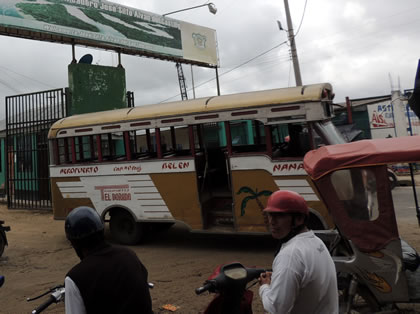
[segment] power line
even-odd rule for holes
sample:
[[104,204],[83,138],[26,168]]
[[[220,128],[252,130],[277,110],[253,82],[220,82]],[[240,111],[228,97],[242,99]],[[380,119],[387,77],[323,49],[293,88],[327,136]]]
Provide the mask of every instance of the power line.
[[307,0],[305,2],[303,13],[302,16],[300,23],[300,24],[296,33],[296,34],[294,35],[295,39],[298,34],[302,25],[306,10],[307,2]]
[[15,74],[30,80],[38,83],[48,87],[50,88],[54,88],[54,87],[50,85],[43,82],[37,80],[28,76],[24,75],[14,71],[3,66],[0,66],[0,68],[1,68]]
[[[287,43],[287,41],[283,41],[285,42],[280,43],[269,49],[250,59],[227,71],[220,74],[219,73],[219,78],[247,64],[260,57],[277,48]],[[210,82],[215,80],[215,78],[213,78],[199,84],[194,87],[197,88]],[[177,94],[160,102],[161,103],[165,102],[180,95],[181,94]]]

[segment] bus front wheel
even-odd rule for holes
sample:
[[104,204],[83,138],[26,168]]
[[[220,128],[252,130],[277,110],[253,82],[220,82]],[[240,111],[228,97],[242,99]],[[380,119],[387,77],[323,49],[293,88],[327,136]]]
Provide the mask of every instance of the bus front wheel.
[[121,244],[125,244],[132,245],[136,244],[140,241],[143,232],[141,224],[136,222],[129,212],[123,211],[118,211],[111,214],[110,225],[110,229],[112,237],[115,241]]

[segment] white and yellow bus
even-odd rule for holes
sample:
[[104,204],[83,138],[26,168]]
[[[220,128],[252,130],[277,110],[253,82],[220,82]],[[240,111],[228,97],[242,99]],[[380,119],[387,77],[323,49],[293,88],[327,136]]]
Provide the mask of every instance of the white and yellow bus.
[[196,232],[261,234],[268,232],[262,211],[269,195],[277,189],[287,189],[296,191],[302,194],[311,208],[310,225],[315,229],[328,228],[331,224],[326,208],[308,179],[303,167],[303,156],[307,151],[320,145],[334,144],[345,142],[330,120],[333,115],[332,100],[333,94],[331,85],[326,83],[305,86],[244,93],[128,108],[73,116],[60,120],[53,125],[49,133],[51,159],[50,172],[54,217],[62,220],[73,208],[83,205],[94,207],[104,220],[110,222],[111,233],[116,241],[127,244],[136,243],[150,227],[163,228],[177,221],[183,222]]

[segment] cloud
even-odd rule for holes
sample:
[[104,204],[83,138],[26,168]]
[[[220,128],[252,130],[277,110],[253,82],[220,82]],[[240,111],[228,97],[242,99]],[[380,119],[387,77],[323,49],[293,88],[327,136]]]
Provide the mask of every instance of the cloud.
[[[400,81],[402,89],[412,88],[420,49],[419,33],[420,29],[420,4],[415,0],[407,0],[401,3],[392,0],[346,1],[319,0],[308,1],[300,30],[296,38],[297,50],[304,84],[316,83],[326,81],[332,83],[336,93],[336,101],[343,101],[345,97],[358,98],[389,94],[391,89],[389,78],[390,73],[395,86]],[[220,62],[219,79],[222,94],[291,86],[295,83],[288,45],[280,46],[250,62],[245,62],[287,40],[287,33],[279,30],[276,21],[280,20],[284,28],[287,28],[283,1],[273,0],[232,0],[220,1],[212,0],[219,10],[216,15],[211,15],[205,7],[174,14],[173,18],[215,29],[217,33]],[[72,57],[71,46],[1,36],[2,58],[0,62],[0,105],[6,96],[68,86],[67,67]],[[179,87],[175,63],[133,56],[122,55],[122,63],[127,73],[127,89],[135,92],[136,105],[156,103],[166,100],[180,100]],[[203,4],[201,0],[180,0],[176,1],[154,0],[135,1],[131,0],[117,0],[118,3],[159,14]],[[196,97],[212,96],[217,94],[215,69],[193,67]],[[94,64],[116,66],[118,58],[115,52],[87,48],[76,46],[77,60],[86,53],[94,54]],[[298,28],[302,19],[305,0],[289,1],[294,30]],[[183,65],[187,85],[190,90],[193,85],[190,65]],[[4,112],[0,111],[0,116],[4,116]]]

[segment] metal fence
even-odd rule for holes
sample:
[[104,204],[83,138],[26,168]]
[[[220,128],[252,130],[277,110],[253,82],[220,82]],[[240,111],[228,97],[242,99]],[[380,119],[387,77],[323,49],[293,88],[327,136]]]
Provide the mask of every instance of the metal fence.
[[6,97],[6,169],[6,180],[7,202],[9,208],[46,209],[51,208],[51,196],[48,166],[49,160],[47,135],[52,124],[66,115],[65,89],[57,89],[46,91]]

